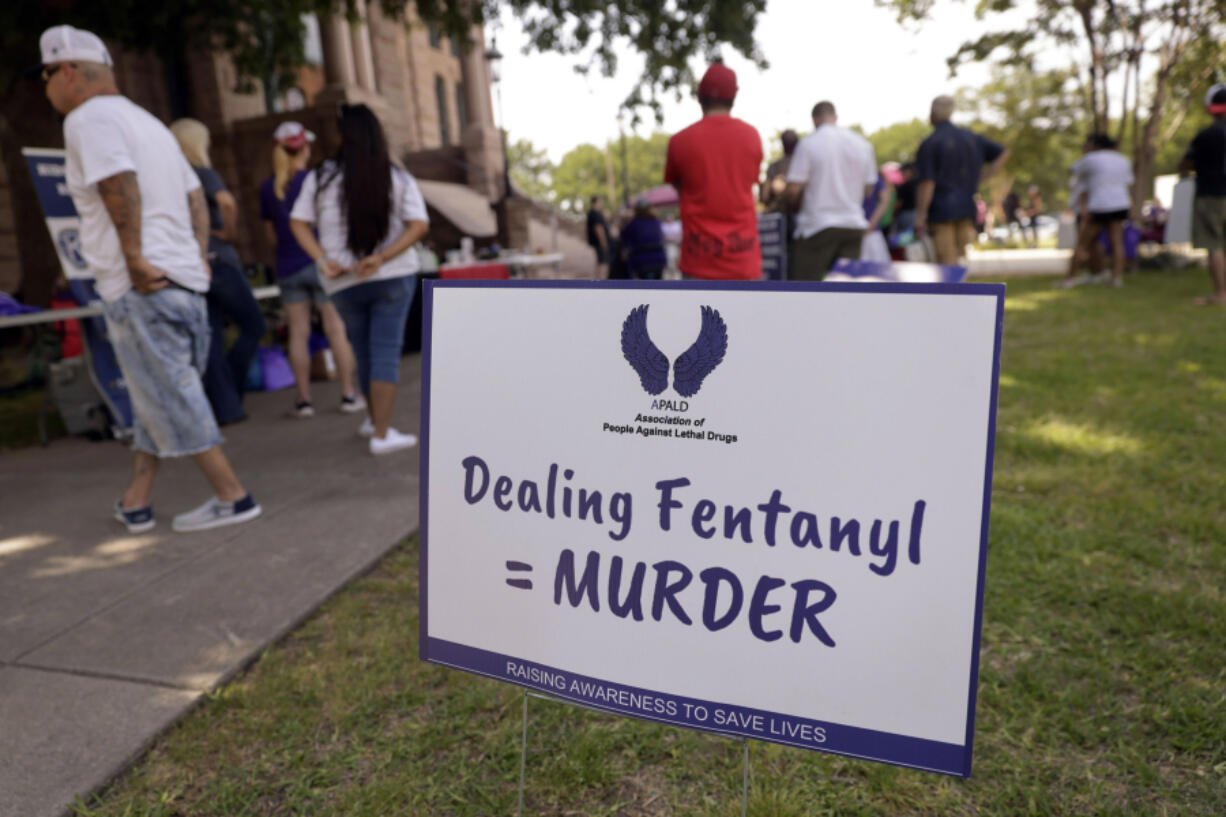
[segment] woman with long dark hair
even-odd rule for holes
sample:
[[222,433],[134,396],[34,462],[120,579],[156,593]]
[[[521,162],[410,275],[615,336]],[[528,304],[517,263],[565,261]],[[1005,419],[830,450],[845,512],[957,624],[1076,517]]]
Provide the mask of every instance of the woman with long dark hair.
[[[374,113],[364,105],[342,105],[340,112],[341,145],[335,156],[307,175],[291,214],[291,229],[299,244],[318,265],[324,287],[343,318],[357,362],[359,379],[370,413],[358,433],[368,437],[371,454],[388,453],[415,445],[418,438],[390,427],[407,316],[413,299],[419,263],[417,254],[406,251],[428,234],[428,218],[424,201],[414,177],[391,162],[383,129]],[[318,228],[318,241],[312,233],[312,223]]]

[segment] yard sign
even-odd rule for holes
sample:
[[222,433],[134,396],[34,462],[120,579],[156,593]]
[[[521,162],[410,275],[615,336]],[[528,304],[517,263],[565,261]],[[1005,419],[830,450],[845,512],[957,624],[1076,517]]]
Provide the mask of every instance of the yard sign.
[[423,378],[421,657],[623,715],[956,775],[970,775],[1004,286],[999,285],[426,282]]

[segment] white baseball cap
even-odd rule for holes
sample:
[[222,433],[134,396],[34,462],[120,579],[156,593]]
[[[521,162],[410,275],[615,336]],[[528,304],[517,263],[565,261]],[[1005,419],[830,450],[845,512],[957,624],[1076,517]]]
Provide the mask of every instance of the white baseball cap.
[[316,137],[314,133],[306,129],[301,123],[294,121],[284,121],[275,129],[273,136],[274,142],[294,151],[299,150],[309,142],[314,142]]
[[60,25],[48,29],[41,35],[40,42],[41,60],[43,65],[55,63],[76,61],[96,63],[108,66],[114,65],[110,55],[102,40],[93,33],[66,25]]

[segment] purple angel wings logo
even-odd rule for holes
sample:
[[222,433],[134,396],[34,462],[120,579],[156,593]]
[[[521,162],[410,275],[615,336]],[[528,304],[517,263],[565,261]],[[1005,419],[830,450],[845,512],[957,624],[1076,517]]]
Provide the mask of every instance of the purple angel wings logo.
[[[718,311],[709,306],[701,306],[701,325],[697,340],[673,362],[673,389],[683,397],[690,397],[697,393],[706,377],[722,362],[727,348],[727,333],[726,326]],[[668,387],[669,361],[651,340],[647,330],[647,314],[648,306],[644,304],[632,309],[623,324],[621,342],[623,355],[639,377],[643,387],[648,394],[658,395]]]

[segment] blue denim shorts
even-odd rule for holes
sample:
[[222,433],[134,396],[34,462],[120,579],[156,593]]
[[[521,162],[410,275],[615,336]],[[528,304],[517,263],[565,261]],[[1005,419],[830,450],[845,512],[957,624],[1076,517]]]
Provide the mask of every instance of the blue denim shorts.
[[372,280],[346,287],[333,294],[333,301],[345,324],[346,332],[356,358],[360,385],[364,394],[369,394],[371,380],[395,384],[399,383],[400,360],[405,338],[406,321],[415,295],[417,280],[415,275]]
[[278,278],[277,283],[280,290],[280,298],[283,304],[313,301],[317,305],[322,305],[330,302],[330,298],[323,289],[320,280],[320,275],[317,264],[312,263],[289,275]]
[[115,301],[104,305],[107,329],[131,399],[134,418],[134,449],[163,458],[193,455],[206,451],[223,441],[202,384],[201,375],[207,363],[211,331],[205,297],[173,286],[149,295],[131,290]]

